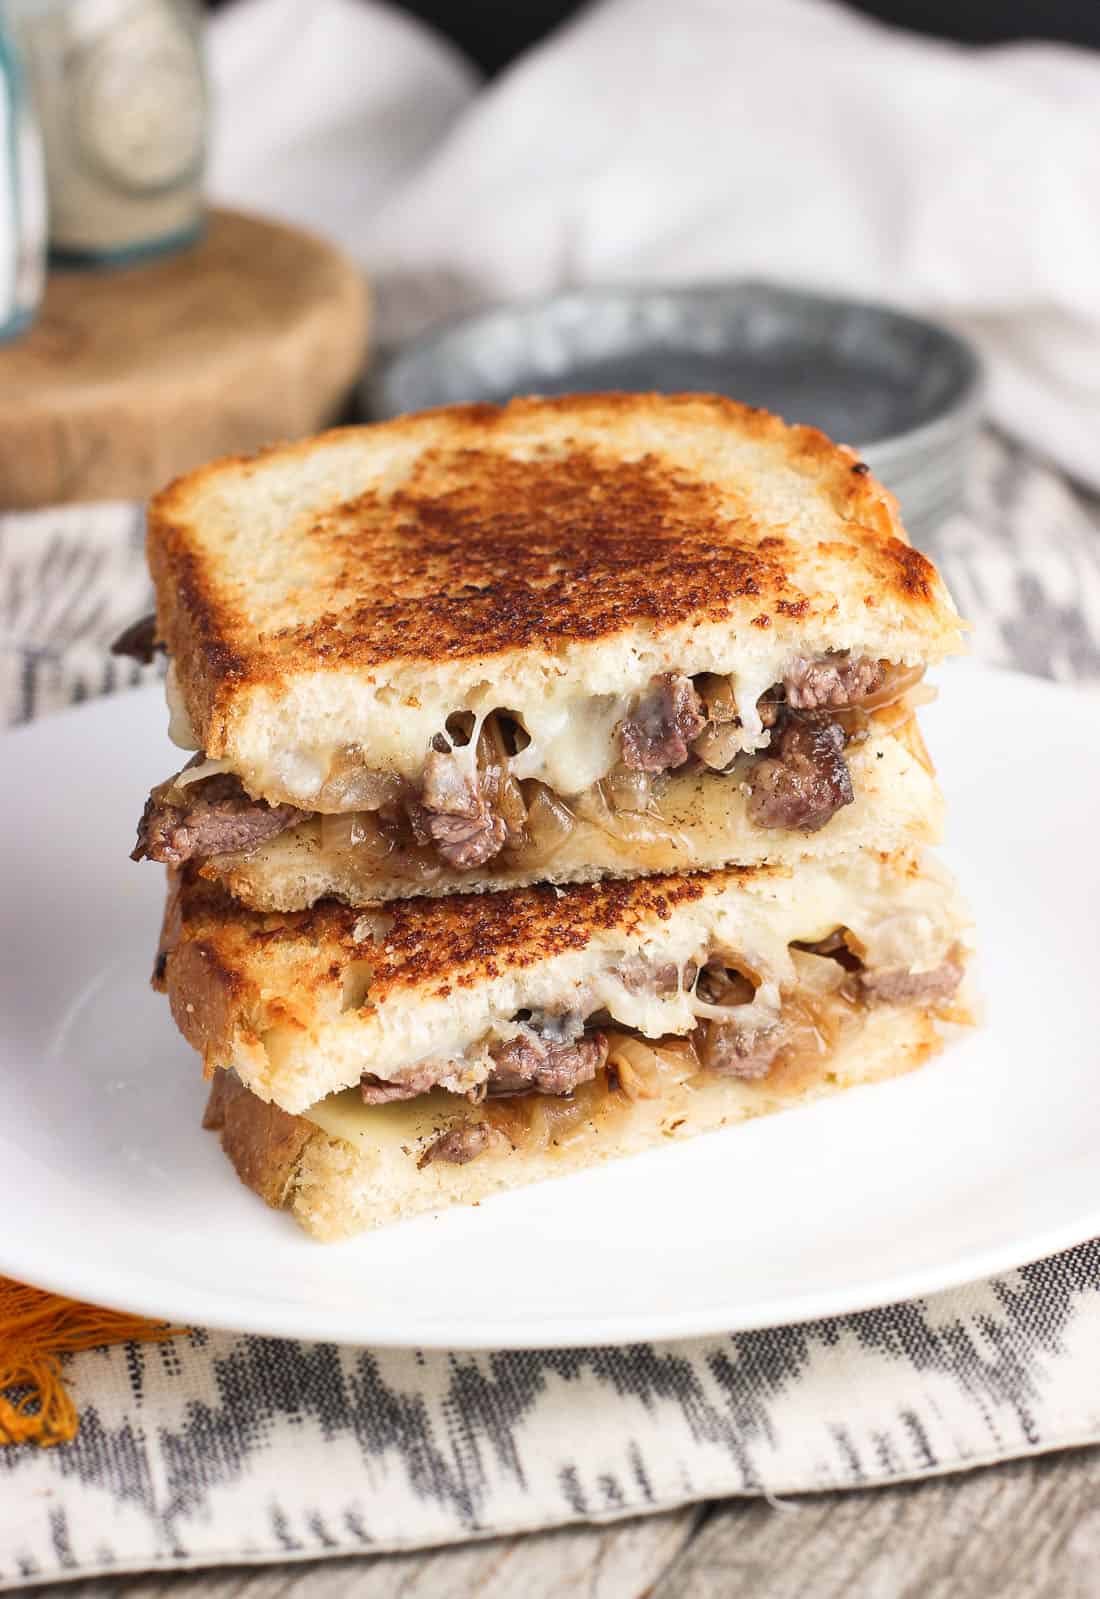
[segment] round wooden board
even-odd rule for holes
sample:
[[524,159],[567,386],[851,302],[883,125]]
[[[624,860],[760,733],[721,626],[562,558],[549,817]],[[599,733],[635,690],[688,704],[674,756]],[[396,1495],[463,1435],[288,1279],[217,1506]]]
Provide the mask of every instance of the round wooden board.
[[201,241],[177,254],[108,272],[51,273],[40,318],[25,336],[0,348],[0,505],[13,509],[89,499],[143,499],[176,475],[210,459],[314,431],[333,417],[365,361],[368,316],[365,280],[356,265],[316,238],[282,225],[223,211],[212,211]]

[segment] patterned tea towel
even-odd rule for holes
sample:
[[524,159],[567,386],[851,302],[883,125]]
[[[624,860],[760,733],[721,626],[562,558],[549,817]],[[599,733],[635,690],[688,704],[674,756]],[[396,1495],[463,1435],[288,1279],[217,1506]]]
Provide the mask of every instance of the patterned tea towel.
[[[0,1588],[107,1572],[395,1550],[654,1510],[701,1498],[869,1486],[1100,1440],[1100,1243],[1091,1243],[986,1283],[902,1305],[800,1326],[677,1343],[591,1351],[454,1353],[357,1349],[195,1331],[164,1344],[134,1344],[66,1356],[65,1374],[82,1421],[75,1440],[49,1449],[0,1447]],[[1062,679],[1100,682],[1100,518],[1091,504],[1037,462],[987,435],[975,460],[967,507],[939,532],[933,551],[973,629],[979,658]],[[140,680],[141,670],[108,657],[107,641],[148,602],[135,508],[103,506],[0,518],[0,715],[13,722]]]

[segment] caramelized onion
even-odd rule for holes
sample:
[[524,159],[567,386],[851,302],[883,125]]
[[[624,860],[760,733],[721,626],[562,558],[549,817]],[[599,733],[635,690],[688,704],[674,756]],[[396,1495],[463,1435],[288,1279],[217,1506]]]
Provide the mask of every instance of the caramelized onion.
[[909,720],[920,707],[932,703],[937,697],[937,690],[930,684],[920,684],[900,698],[870,713],[867,720],[877,733],[895,731]]
[[452,748],[458,748],[465,747],[469,743],[472,736],[476,721],[473,711],[466,710],[451,713],[446,719],[445,726]]
[[791,954],[797,976],[797,986],[784,995],[783,1015],[790,1028],[790,1041],[784,1050],[785,1057],[812,1058],[832,1050],[851,1027],[860,1007],[859,1001],[851,996],[847,986],[848,974],[838,961],[793,948]]
[[574,798],[573,804],[577,814],[580,818],[606,832],[612,833],[616,832],[615,815],[612,807],[608,783],[606,779],[592,785]]
[[657,1099],[698,1072],[700,1062],[690,1039],[664,1038],[653,1042],[614,1030],[606,1032],[609,1046],[607,1065],[614,1073],[621,1092],[632,1102]]
[[601,1073],[605,1084],[600,1090],[595,1083],[584,1084],[571,1096],[562,1097],[528,1094],[486,1101],[484,1109],[486,1121],[515,1147],[532,1154],[544,1151],[549,1144],[567,1142],[580,1131],[580,1124],[592,1117],[599,1099],[606,1098],[606,1073]]
[[694,849],[686,835],[675,829],[656,815],[623,812],[616,815],[611,830],[617,838],[639,851],[658,844],[678,846],[688,858],[694,855]]
[[327,852],[332,851],[344,852],[364,842],[368,835],[362,816],[358,812],[323,813],[320,819],[322,848]]
[[711,962],[705,967],[698,980],[697,997],[707,1004],[716,1008],[741,1007],[752,1003],[755,996],[756,985],[737,969],[717,962]]
[[392,830],[381,827],[372,811],[356,812],[323,813],[320,818],[321,842],[324,851],[346,852],[354,849],[372,860],[384,860],[396,848],[397,840]]
[[889,667],[884,681],[880,688],[861,697],[856,703],[860,709],[869,712],[893,704],[920,682],[926,670],[924,666],[918,665],[911,668]]
[[530,1106],[528,1102],[533,1096],[525,1095],[512,1097],[490,1098],[484,1102],[484,1120],[497,1132],[506,1137],[514,1149],[523,1147],[528,1134],[530,1119]]
[[477,758],[481,794],[489,805],[503,820],[507,829],[507,844],[517,848],[526,841],[527,809],[519,783],[511,771],[511,757],[500,721],[500,713],[494,711],[484,721],[478,741]]
[[656,808],[656,800],[654,786],[654,774],[638,769],[633,769],[620,765],[614,768],[606,779],[606,789],[611,808],[616,812],[647,812]]
[[333,806],[342,811],[375,811],[400,800],[405,786],[399,776],[371,768],[363,763],[361,752],[356,746],[348,746],[335,757],[317,796],[319,807]]
[[730,723],[719,725],[708,724],[691,745],[692,752],[712,770],[725,771],[742,750],[742,736],[740,726]]
[[738,952],[716,947],[711,952],[703,968],[709,973],[722,973],[727,981],[732,982],[739,977],[747,981],[754,990],[760,986],[764,977],[763,970],[744,955]]
[[575,830],[576,819],[567,805],[551,790],[535,779],[528,782],[528,793],[526,829],[528,841],[524,856],[534,865],[540,865],[549,860],[564,844]]
[[205,758],[187,766],[173,778],[173,786],[177,789],[182,789],[196,782],[200,782],[209,777],[232,770],[232,762],[227,759],[214,759]]
[[619,1088],[631,1102],[658,1097],[657,1064],[652,1049],[640,1040],[620,1033],[610,1033],[607,1066],[614,1072]]
[[739,716],[732,680],[728,676],[706,673],[693,678],[693,685],[703,702],[705,716],[710,723],[723,724],[735,721]]
[[581,1131],[583,1122],[590,1120],[596,1108],[595,1100],[598,1096],[591,1091],[597,1084],[585,1084],[590,1091],[584,1094],[579,1087],[572,1095],[563,1097],[538,1095],[530,1111],[529,1137],[534,1148],[544,1149],[551,1144],[568,1144]]

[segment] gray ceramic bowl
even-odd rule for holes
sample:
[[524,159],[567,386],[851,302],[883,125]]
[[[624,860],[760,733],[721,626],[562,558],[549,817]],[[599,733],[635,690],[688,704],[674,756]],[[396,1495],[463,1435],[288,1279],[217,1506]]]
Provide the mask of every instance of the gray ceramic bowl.
[[934,323],[881,307],[751,282],[687,288],[593,288],[527,304],[495,308],[439,325],[397,352],[368,382],[364,404],[373,417],[388,417],[447,403],[608,389],[719,392],[815,426],[856,448],[899,499],[908,529],[917,541],[957,506],[980,413],[982,382],[979,360],[970,345]]

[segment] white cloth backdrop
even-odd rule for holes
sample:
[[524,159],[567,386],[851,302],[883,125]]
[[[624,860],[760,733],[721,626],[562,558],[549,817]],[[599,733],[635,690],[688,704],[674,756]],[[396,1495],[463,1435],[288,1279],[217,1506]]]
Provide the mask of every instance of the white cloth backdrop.
[[1094,447],[1100,397],[1100,54],[1040,43],[970,49],[890,30],[825,0],[603,0],[480,91],[449,45],[412,20],[361,0],[247,0],[212,25],[211,56],[217,118],[211,179],[217,197],[307,223],[346,245],[380,281],[385,342],[415,330],[429,313],[598,281],[688,281],[749,275],[876,298],[932,312],[970,331],[990,359],[993,417],[1082,479],[1100,486],[1100,461]]

